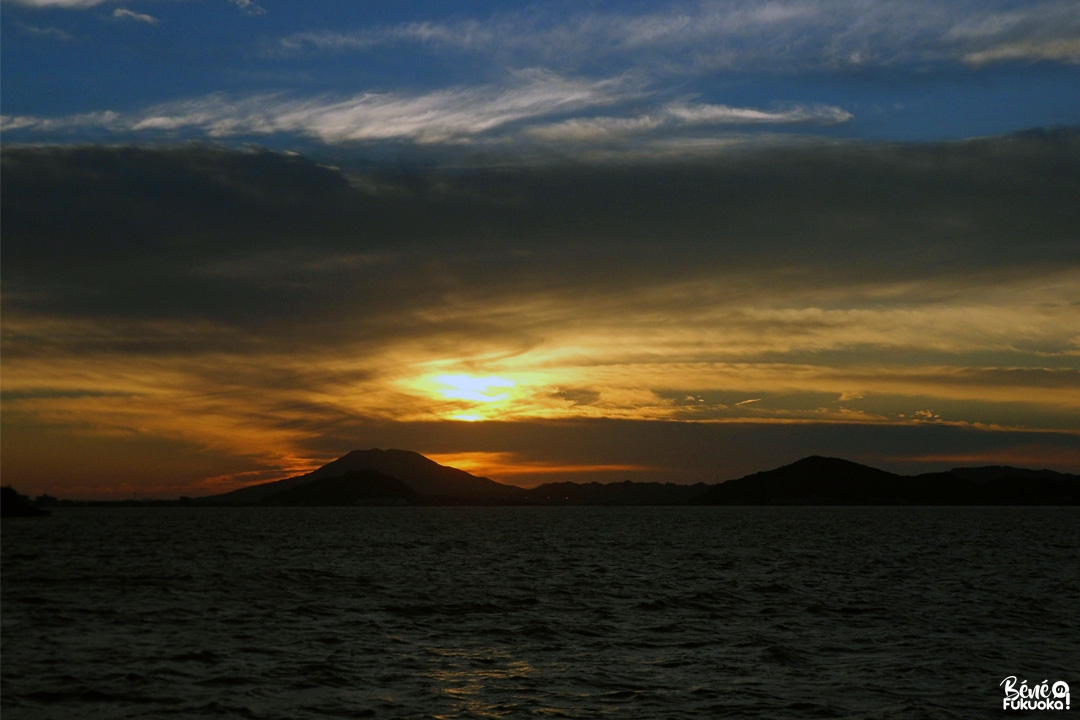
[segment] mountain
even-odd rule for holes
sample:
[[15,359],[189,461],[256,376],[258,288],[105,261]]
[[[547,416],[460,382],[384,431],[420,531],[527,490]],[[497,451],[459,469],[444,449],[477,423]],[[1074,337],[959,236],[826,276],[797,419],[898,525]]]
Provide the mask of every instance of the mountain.
[[518,498],[522,492],[520,488],[503,484],[487,478],[474,476],[462,470],[441,465],[416,452],[391,449],[385,450],[374,449],[363,451],[353,451],[308,475],[313,478],[339,476],[343,471],[366,469],[376,470],[400,479],[419,494],[434,497],[481,497]]
[[946,472],[903,476],[840,459],[812,456],[773,470],[757,473],[711,487],[696,500],[697,504],[720,505],[1071,505],[1080,503],[1080,477],[1046,470],[1035,471],[1001,467],[959,468]]
[[429,504],[562,505],[1069,505],[1080,504],[1080,476],[999,466],[956,469],[907,477],[841,459],[813,456],[782,467],[714,485],[680,485],[669,483],[549,483],[527,491],[439,464],[413,451],[375,449],[354,451],[306,475],[244,488],[194,501],[201,504],[282,505]]
[[415,504],[418,499],[417,493],[400,480],[374,470],[348,471],[343,476],[321,478],[277,492],[263,498],[259,504],[278,506],[342,506],[365,505],[396,505]]
[[224,494],[200,498],[202,503],[252,505],[258,504],[271,495],[321,479],[337,477],[356,471],[375,471],[399,480],[427,502],[446,502],[465,501],[477,503],[511,503],[520,500],[524,491],[516,487],[502,484],[487,478],[474,476],[461,470],[441,465],[415,452],[391,449],[373,449],[352,452],[305,475],[243,488]]
[[839,501],[845,504],[877,504],[891,498],[895,486],[902,476],[841,459],[811,456],[777,469],[760,472],[714,486],[698,499],[701,504],[759,505],[764,504],[835,504]]

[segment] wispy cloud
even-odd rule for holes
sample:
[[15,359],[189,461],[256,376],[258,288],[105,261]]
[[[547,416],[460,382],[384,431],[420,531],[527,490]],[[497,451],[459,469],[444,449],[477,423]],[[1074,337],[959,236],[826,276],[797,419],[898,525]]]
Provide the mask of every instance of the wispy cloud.
[[[550,480],[547,476],[553,475],[646,472],[658,469],[647,466],[624,464],[597,464],[579,463],[571,464],[531,459],[512,452],[459,452],[457,453],[428,453],[427,457],[441,464],[465,470],[473,474],[504,480],[522,475],[537,476]],[[540,482],[534,480],[533,484]]]
[[[58,8],[81,9],[89,8],[116,1],[118,0],[3,0],[7,2],[11,2],[25,6],[41,8]],[[265,13],[264,9],[252,0],[229,0],[227,1],[245,13],[251,15],[261,15]],[[145,15],[141,17],[151,17]]]
[[157,24],[160,22],[157,18],[147,14],[138,13],[127,9],[117,8],[112,12],[112,17],[121,20],[129,20],[142,23],[151,24]]
[[280,39],[276,43],[278,50],[287,52],[308,50],[325,51],[344,51],[365,49],[398,42],[411,42],[477,50],[487,49],[497,42],[498,26],[488,23],[472,20],[450,25],[428,22],[414,22],[347,33],[325,30],[299,32]]
[[40,129],[44,120],[30,116],[18,116],[0,115],[0,132],[5,132],[29,128]]
[[228,0],[234,5],[246,14],[256,16],[265,14],[266,10],[252,0]]
[[[481,138],[521,138],[547,142],[599,143],[650,133],[665,141],[694,128],[767,125],[832,124],[847,122],[853,115],[837,106],[793,106],[777,111],[684,101],[661,105],[651,112],[634,113],[633,108],[648,102],[651,94],[634,81],[623,78],[592,80],[566,78],[539,69],[516,73],[507,84],[455,88],[411,95],[399,93],[368,93],[342,98],[324,96],[307,99],[292,98],[280,93],[234,98],[221,94],[155,106],[138,113],[96,112],[58,118],[6,116],[0,120],[2,129],[52,132],[98,129],[116,133],[193,132],[216,138],[283,133],[305,136],[329,143],[405,140],[421,143],[453,143]],[[595,111],[610,107],[629,113],[625,116],[595,115]]]
[[549,141],[568,141],[588,142],[603,141],[645,133],[661,127],[665,124],[666,118],[655,116],[643,115],[629,118],[607,117],[576,118],[529,128],[526,132],[528,136]]
[[1075,4],[1058,0],[1022,4],[918,1],[913,3],[853,2],[849,0],[781,1],[762,4],[725,0],[690,5],[674,4],[654,12],[580,12],[568,17],[540,12],[507,13],[484,20],[472,19],[450,23],[416,22],[345,32],[334,30],[307,30],[278,40],[278,52],[363,50],[386,44],[413,43],[431,48],[514,56],[572,68],[604,56],[621,56],[631,63],[681,72],[708,72],[717,68],[792,69],[846,65],[889,65],[908,62],[959,60],[973,64],[1020,59],[1076,62],[1075,42],[1080,33]]
[[660,107],[654,113],[627,117],[595,117],[577,118],[533,126],[526,131],[527,136],[552,141],[596,142],[612,140],[659,131],[676,132],[681,129],[708,126],[735,126],[807,124],[835,124],[847,122],[854,116],[850,113],[836,106],[797,106],[784,110],[771,111],[752,108],[740,108],[714,104],[679,102]]
[[40,27],[20,22],[19,27],[24,34],[32,37],[64,41],[71,41],[73,38],[69,33],[62,29],[54,27]]
[[5,117],[5,130],[28,129],[47,131],[96,127],[115,132],[167,131],[195,130],[216,138],[249,134],[295,133],[330,142],[406,139],[422,143],[452,142],[489,133],[511,124],[613,104],[627,96],[627,84],[621,80],[575,80],[538,70],[517,72],[508,84],[448,89],[413,95],[398,93],[366,93],[344,98],[322,97],[294,100],[280,94],[258,95],[237,99],[219,95],[155,106],[136,114],[98,112],[53,119]]
[[665,110],[671,117],[688,124],[745,124],[768,123],[804,123],[809,122],[831,124],[847,122],[853,115],[839,107],[822,105],[810,107],[798,106],[787,110],[775,111],[768,111],[746,108],[735,108],[724,105],[704,104],[687,104],[670,105]]
[[113,0],[6,0],[6,1],[32,7],[45,8],[73,8],[73,9],[93,7]]
[[0,116],[0,131],[9,131],[29,129],[41,132],[63,131],[86,128],[92,129],[101,128],[118,131],[126,128],[125,118],[122,114],[110,111],[83,113],[56,118],[43,118],[32,116]]
[[1065,38],[1046,41],[1031,40],[1013,43],[1006,43],[963,55],[964,62],[977,66],[997,61],[1016,60],[1039,61],[1054,61],[1075,64],[1080,64],[1080,37],[1075,38]]

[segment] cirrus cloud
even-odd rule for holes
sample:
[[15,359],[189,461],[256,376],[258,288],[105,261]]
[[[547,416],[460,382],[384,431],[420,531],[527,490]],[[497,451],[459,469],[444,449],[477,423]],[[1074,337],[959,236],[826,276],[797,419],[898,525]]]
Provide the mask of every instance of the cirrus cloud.
[[112,12],[112,17],[121,20],[128,20],[148,24],[157,24],[160,22],[157,18],[147,14],[138,13],[127,9],[117,8]]
[[834,124],[847,122],[853,115],[836,106],[794,106],[776,111],[683,101],[658,106],[655,111],[621,117],[595,115],[596,111],[610,106],[628,111],[649,101],[651,93],[634,80],[620,77],[597,80],[567,78],[542,70],[515,72],[508,83],[448,89],[409,95],[401,93],[365,93],[348,97],[320,97],[299,99],[280,94],[264,94],[235,98],[220,94],[154,106],[137,113],[98,112],[55,118],[4,116],[0,120],[3,131],[58,132],[98,129],[120,134],[189,132],[217,138],[251,135],[292,134],[330,143],[406,140],[424,144],[461,142],[481,138],[589,141],[656,131],[677,135],[683,129],[711,126]]
[[279,39],[270,53],[366,51],[384,45],[412,43],[438,51],[448,50],[513,57],[577,68],[602,56],[621,56],[633,63],[694,73],[726,68],[782,69],[958,61],[975,64],[1012,60],[1077,62],[1080,24],[1074,3],[1058,0],[1025,3],[1005,2],[853,2],[849,0],[781,1],[762,4],[733,0],[720,0],[693,4],[671,3],[653,11],[580,11],[570,17],[535,11],[448,22],[412,22],[353,30],[306,30]]

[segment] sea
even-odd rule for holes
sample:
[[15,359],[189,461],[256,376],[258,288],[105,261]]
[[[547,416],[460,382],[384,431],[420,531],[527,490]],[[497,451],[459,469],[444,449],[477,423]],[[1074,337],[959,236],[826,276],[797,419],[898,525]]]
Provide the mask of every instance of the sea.
[[[939,507],[381,507],[325,508],[58,507],[50,517],[2,521],[0,708],[4,720],[23,718],[605,718],[982,718],[1002,715],[1005,681],[1070,685],[1071,712],[1080,713],[1080,518],[1077,508]],[[1061,711],[1041,711],[1031,716],[1062,717]]]

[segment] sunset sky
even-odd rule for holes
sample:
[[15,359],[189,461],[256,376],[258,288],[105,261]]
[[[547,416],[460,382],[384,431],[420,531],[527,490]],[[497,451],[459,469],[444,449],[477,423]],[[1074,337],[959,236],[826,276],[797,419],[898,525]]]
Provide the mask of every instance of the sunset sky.
[[202,495],[308,471],[353,449],[402,447],[478,474],[521,485],[560,480],[714,482],[821,453],[906,473],[993,463],[1080,472],[1080,5],[1070,2],[273,2],[269,0],[5,0],[0,6],[2,61],[2,367],[2,482],[28,494],[112,498]]

